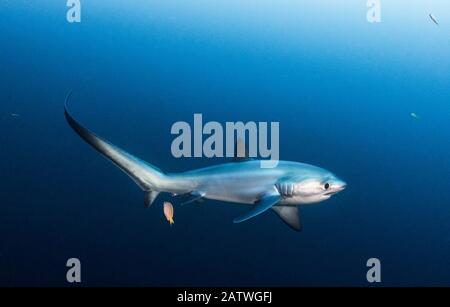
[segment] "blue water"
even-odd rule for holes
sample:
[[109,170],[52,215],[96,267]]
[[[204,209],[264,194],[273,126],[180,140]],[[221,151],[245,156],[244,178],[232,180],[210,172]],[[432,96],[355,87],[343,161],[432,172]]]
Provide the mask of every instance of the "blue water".
[[[0,3],[0,197],[0,285],[66,285],[66,259],[78,257],[82,265],[82,285],[219,286],[369,285],[366,280],[366,260],[375,256],[381,260],[382,285],[450,285],[450,4],[446,1],[382,1],[382,23],[368,24],[366,1],[205,1],[82,1],[81,23],[67,23],[65,0],[38,1],[12,0]],[[75,117],[97,133],[169,173],[222,163],[223,159],[176,159],[170,153],[170,125],[179,120],[193,122],[193,113],[202,113],[205,121],[280,121],[280,158],[314,164],[330,170],[349,183],[347,189],[323,203],[300,208],[305,230],[292,232],[271,211],[242,224],[231,223],[246,208],[210,200],[200,204],[175,208],[175,225],[171,228],[163,217],[161,204],[171,196],[162,195],[150,209],[143,209],[143,193],[132,181],[88,146],[68,127],[63,115],[63,99],[70,89],[75,90],[70,108]],[[431,22],[427,15],[432,12],[440,21],[439,27]],[[410,117],[413,111],[420,119]]]

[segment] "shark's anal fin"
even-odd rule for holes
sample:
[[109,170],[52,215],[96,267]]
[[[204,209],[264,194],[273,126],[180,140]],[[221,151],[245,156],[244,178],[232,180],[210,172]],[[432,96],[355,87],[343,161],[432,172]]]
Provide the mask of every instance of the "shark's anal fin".
[[258,201],[256,203],[252,209],[250,211],[243,215],[233,220],[234,223],[239,223],[245,221],[262,213],[269,209],[273,206],[277,204],[281,199],[280,195],[278,194],[270,194],[265,196],[264,196]]
[[273,206],[272,208],[274,211],[288,226],[297,231],[301,231],[303,227],[303,226],[300,219],[298,207],[296,206]]
[[152,204],[156,198],[159,194],[161,192],[157,191],[150,190],[145,192],[144,200],[144,204],[145,208],[149,208]]

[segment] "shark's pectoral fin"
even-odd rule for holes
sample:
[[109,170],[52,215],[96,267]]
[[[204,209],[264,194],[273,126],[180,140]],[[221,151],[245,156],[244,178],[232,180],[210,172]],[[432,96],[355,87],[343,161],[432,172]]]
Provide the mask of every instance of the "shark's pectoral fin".
[[299,211],[297,206],[273,206],[272,208],[274,211],[288,226],[297,231],[301,231],[303,227],[299,214]]
[[161,192],[150,190],[145,192],[144,200],[144,204],[145,208],[149,208],[152,204],[156,198],[159,194]]
[[250,211],[243,215],[233,220],[234,223],[239,223],[245,221],[262,213],[269,209],[280,201],[281,197],[277,194],[271,194],[261,198],[254,206]]

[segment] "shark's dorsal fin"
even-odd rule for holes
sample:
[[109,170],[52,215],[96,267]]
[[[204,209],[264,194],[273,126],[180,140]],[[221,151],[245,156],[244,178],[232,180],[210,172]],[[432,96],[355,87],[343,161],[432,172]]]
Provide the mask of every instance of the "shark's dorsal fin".
[[234,148],[234,152],[233,161],[236,162],[243,162],[248,161],[253,159],[249,157],[249,152],[247,144],[244,142],[242,138],[238,138],[236,142]]
[[245,214],[233,220],[234,223],[239,223],[245,221],[262,213],[269,209],[273,206],[277,204],[281,199],[280,195],[278,193],[274,194],[264,195],[261,199],[257,201],[252,209]]
[[279,206],[273,206],[272,208],[274,211],[288,226],[297,231],[301,231],[303,226],[301,222],[301,220],[299,214],[298,206],[283,206],[277,205]]

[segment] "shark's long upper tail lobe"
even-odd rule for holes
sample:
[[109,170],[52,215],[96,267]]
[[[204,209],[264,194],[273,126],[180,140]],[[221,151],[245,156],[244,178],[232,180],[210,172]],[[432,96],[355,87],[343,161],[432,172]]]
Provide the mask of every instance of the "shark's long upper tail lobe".
[[162,183],[166,176],[160,169],[132,155],[98,136],[84,127],[71,116],[67,109],[67,104],[72,92],[69,92],[66,98],[64,109],[65,117],[68,123],[77,134],[90,145],[113,163],[135,181],[138,186],[143,190],[146,191],[145,201],[147,206],[151,204],[159,193]]

